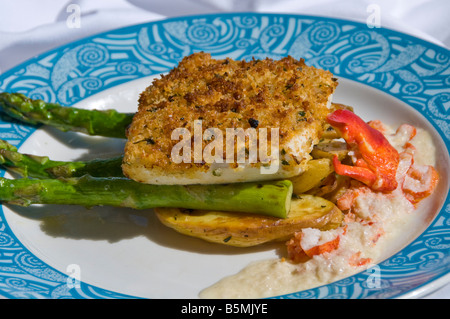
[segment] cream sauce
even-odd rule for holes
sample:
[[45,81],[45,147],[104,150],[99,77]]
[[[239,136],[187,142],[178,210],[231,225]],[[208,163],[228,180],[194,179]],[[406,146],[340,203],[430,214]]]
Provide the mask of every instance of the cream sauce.
[[[417,214],[411,214],[416,209],[404,196],[400,185],[396,190],[389,194],[366,192],[361,193],[352,204],[351,212],[359,218],[344,221],[343,226],[337,229],[326,231],[321,237],[328,238],[340,236],[339,247],[331,252],[316,256],[303,263],[296,264],[282,258],[265,260],[253,262],[238,273],[225,278],[200,292],[200,298],[263,298],[290,293],[312,288],[333,282],[361,271],[386,258],[385,251],[392,251],[391,246],[402,237],[402,233],[417,222]],[[408,150],[410,154],[414,154],[415,163],[421,165],[435,165],[434,155],[435,150],[430,135],[422,129],[417,129],[417,135],[410,141],[410,131],[407,126],[397,131],[387,128],[384,133],[390,142],[400,153]],[[397,181],[402,181],[411,164],[411,157],[403,155],[397,173]],[[305,235],[310,231],[310,236],[318,236],[306,228]],[[411,143],[415,148],[408,147]]]

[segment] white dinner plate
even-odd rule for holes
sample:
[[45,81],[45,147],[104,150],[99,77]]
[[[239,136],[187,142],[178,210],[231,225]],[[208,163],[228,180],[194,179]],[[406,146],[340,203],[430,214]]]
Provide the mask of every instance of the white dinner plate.
[[[248,59],[269,57],[277,59],[287,55],[305,59],[307,64],[330,70],[340,81],[333,101],[354,106],[356,113],[366,120],[378,119],[393,125],[408,123],[429,131],[436,146],[437,169],[442,176],[434,194],[422,202],[418,210],[419,222],[403,233],[402,240],[395,242],[377,266],[381,270],[382,285],[374,289],[366,284],[370,269],[328,285],[275,297],[280,298],[385,298],[420,297],[448,282],[450,263],[449,175],[450,55],[448,50],[413,37],[385,29],[372,28],[355,22],[312,16],[244,13],[194,16],[169,19],[110,31],[84,39],[45,53],[24,63],[0,76],[0,91],[23,93],[32,98],[83,108],[114,109],[130,113],[136,110],[139,93],[152,82],[152,78],[173,68],[182,57],[198,51],[210,52],[214,58]],[[118,208],[39,205],[28,207],[3,205],[0,214],[0,295],[9,298],[197,298],[200,291],[226,276],[235,274],[251,262],[279,256],[279,244],[247,249],[219,246],[181,235],[161,225],[152,212]],[[36,127],[3,120],[0,124],[0,137],[17,146],[21,152],[47,156],[56,160],[73,160],[112,156],[123,152],[124,141],[60,131],[47,127]]]

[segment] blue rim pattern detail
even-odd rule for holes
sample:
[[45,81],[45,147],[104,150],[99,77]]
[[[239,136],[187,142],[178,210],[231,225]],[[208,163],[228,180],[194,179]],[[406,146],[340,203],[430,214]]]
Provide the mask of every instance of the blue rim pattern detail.
[[[167,72],[177,64],[182,57],[198,51],[210,52],[214,58],[250,59],[270,57],[276,59],[289,55],[298,58],[305,58],[307,64],[329,70],[337,76],[351,79],[383,91],[408,104],[425,116],[441,135],[448,149],[450,145],[450,52],[446,49],[413,37],[386,29],[372,29],[360,23],[322,17],[276,14],[243,13],[239,14],[216,14],[175,18],[113,30],[77,41],[40,55],[0,75],[0,91],[24,93],[31,98],[70,105],[108,88],[146,76]],[[399,297],[447,275],[450,269],[450,200],[448,194],[443,207],[426,231],[404,249],[377,266],[383,275],[380,289],[371,289],[368,278],[374,273],[371,269],[328,285],[275,298],[388,298]],[[7,298],[75,298],[86,299],[121,298],[137,298],[90,285],[82,282],[79,288],[72,288],[67,283],[70,278],[37,258],[23,246],[10,229],[1,210],[0,217],[0,295]],[[37,128],[13,122],[0,122],[0,137],[19,147]]]

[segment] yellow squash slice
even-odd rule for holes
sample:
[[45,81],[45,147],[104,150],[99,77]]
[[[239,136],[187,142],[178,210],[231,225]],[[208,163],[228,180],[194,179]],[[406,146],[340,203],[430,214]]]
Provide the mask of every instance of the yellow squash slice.
[[293,193],[299,195],[307,192],[317,186],[334,171],[331,159],[325,158],[315,159],[309,161],[305,170],[303,173],[297,176],[290,178],[293,185]]

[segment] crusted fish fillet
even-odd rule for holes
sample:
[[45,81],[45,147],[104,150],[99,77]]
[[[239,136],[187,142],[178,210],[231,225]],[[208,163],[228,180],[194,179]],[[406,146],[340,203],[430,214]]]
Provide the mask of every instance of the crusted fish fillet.
[[[157,184],[207,184],[265,180],[295,176],[301,172],[313,147],[318,141],[322,133],[326,116],[330,111],[331,97],[337,85],[336,80],[330,72],[308,66],[303,61],[288,57],[278,60],[269,59],[246,61],[237,61],[230,59],[213,59],[209,54],[201,52],[185,57],[173,70],[157,79],[140,95],[138,111],[127,131],[127,140],[122,168],[125,175],[139,182]],[[227,148],[227,137],[233,132],[245,132],[245,140],[235,140],[234,148]],[[267,145],[266,156],[260,156],[263,145]]]

